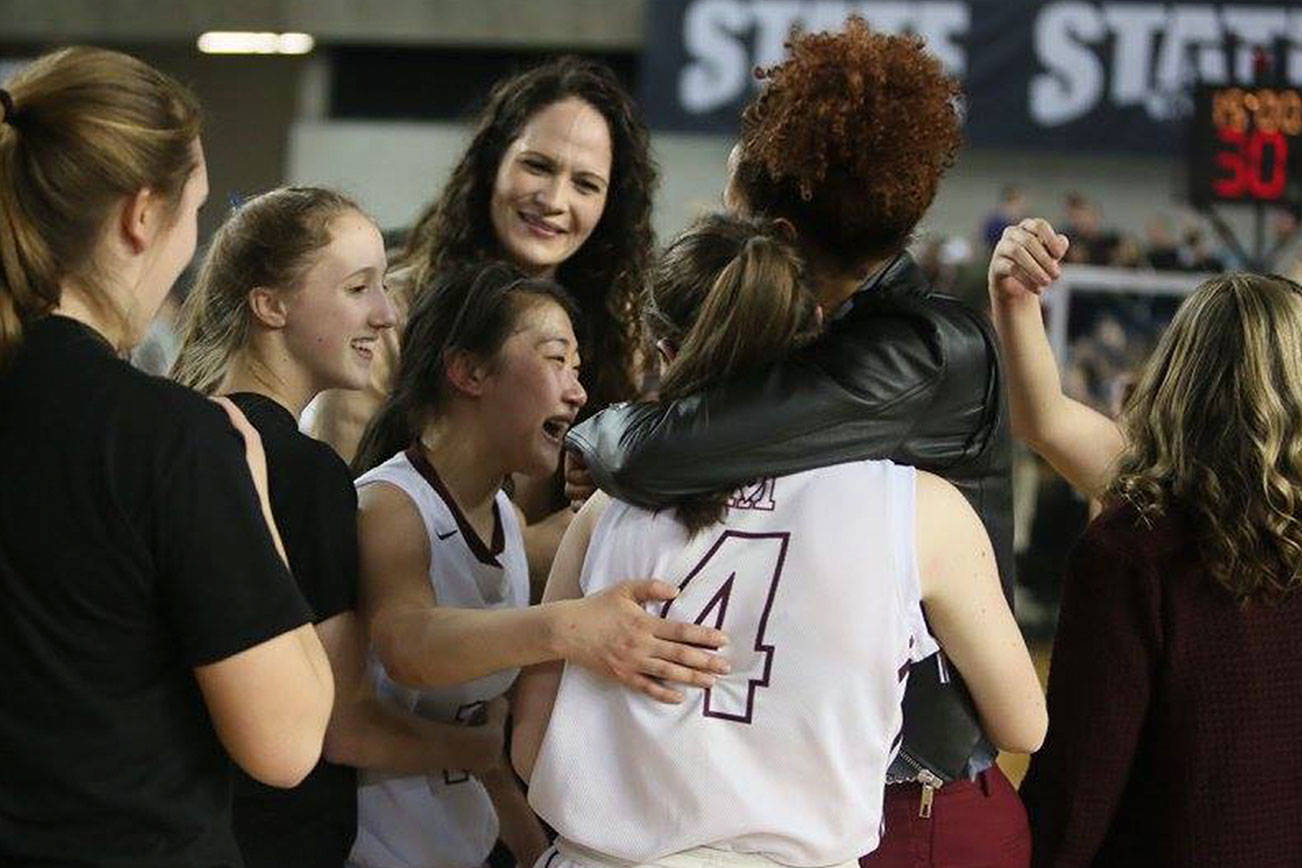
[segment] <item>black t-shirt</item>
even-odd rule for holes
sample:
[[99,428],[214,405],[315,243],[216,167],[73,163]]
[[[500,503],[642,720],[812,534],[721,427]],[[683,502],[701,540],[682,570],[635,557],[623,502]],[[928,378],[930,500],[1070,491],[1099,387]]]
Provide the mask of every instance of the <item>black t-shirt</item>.
[[[331,447],[300,432],[291,413],[276,401],[254,393],[237,393],[229,396],[260,434],[266,454],[271,505],[294,576],[320,622],[355,608],[358,583],[358,554],[356,528],[357,494],[346,465]],[[341,866],[348,856],[356,831],[356,769],[322,760],[298,788],[281,790],[262,785],[241,773],[236,780],[233,827],[248,868],[273,868]]]
[[118,358],[96,332],[70,319],[51,316],[28,325],[20,350],[0,375],[0,740],[0,863],[102,866],[237,866],[242,863],[230,827],[231,764],[215,733],[191,669],[219,661],[310,621],[310,612],[273,548],[245,462],[243,443],[219,407],[177,384],[138,372]]

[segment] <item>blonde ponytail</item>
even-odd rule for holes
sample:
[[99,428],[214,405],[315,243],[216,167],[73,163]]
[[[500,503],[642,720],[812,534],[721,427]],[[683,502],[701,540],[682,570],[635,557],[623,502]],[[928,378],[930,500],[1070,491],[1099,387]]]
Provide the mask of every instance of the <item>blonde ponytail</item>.
[[181,350],[170,374],[177,382],[208,395],[219,390],[234,356],[248,342],[252,328],[252,315],[247,296],[254,287],[288,290],[295,288],[311,264],[313,255],[331,242],[330,224],[340,215],[351,212],[363,213],[356,203],[336,191],[311,187],[287,187],[266,192],[243,203],[214,234],[181,314]]
[[[194,148],[200,129],[199,108],[192,94],[172,79],[129,55],[95,48],[73,47],[45,55],[21,70],[6,86],[3,121],[0,125],[0,364],[14,353],[21,342],[24,323],[47,313],[59,303],[60,286],[66,279],[91,277],[95,249],[111,208],[121,197],[148,188],[163,193],[175,206],[197,160]],[[106,297],[92,300],[108,304]]]

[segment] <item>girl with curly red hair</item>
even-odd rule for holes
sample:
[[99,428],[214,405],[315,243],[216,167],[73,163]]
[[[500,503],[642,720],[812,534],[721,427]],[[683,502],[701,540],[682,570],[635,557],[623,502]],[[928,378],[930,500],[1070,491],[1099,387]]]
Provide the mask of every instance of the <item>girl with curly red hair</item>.
[[[784,221],[794,232],[828,325],[825,336],[781,363],[752,370],[686,399],[610,409],[571,432],[570,445],[584,457],[598,486],[626,501],[658,507],[757,477],[782,475],[849,460],[882,457],[937,473],[957,485],[977,511],[993,543],[1005,594],[1011,600],[1012,532],[1009,437],[992,330],[980,314],[933,292],[905,248],[961,143],[958,87],[917,37],[879,34],[854,17],[841,32],[795,35],[786,61],[760,73],[766,86],[743,114],[741,140],[733,152],[726,201],[734,209]],[[1030,856],[1026,816],[1010,784],[993,763],[995,752],[960,680],[939,654],[912,668],[906,697],[903,747],[890,771],[885,810],[887,835],[864,865],[917,864],[915,852],[927,852],[936,865],[1024,865]]]

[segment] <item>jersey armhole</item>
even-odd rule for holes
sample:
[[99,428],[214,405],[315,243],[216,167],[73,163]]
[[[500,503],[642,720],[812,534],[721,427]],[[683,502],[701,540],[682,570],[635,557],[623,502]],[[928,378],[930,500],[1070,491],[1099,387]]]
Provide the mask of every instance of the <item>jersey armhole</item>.
[[917,662],[935,653],[939,647],[926,622],[922,607],[918,551],[917,494],[918,473],[914,467],[896,465],[891,471],[892,507],[901,523],[900,532],[893,534],[895,549],[895,563],[899,572],[898,590],[901,609],[910,633],[909,660]]
[[[406,478],[406,474],[399,468],[388,468],[382,465],[358,478],[354,483],[359,495],[364,488],[376,484],[385,484],[399,491],[409,502],[416,511],[429,539],[434,538],[436,528],[432,524],[433,517],[430,513],[428,506],[422,502],[419,486]],[[414,469],[411,474],[416,475]],[[431,559],[433,554],[431,546]]]

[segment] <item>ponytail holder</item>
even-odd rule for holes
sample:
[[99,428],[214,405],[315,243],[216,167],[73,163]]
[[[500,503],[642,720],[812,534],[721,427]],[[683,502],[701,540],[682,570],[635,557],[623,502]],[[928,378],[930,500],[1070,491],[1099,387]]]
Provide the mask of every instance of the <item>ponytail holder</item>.
[[12,97],[7,90],[0,88],[0,105],[3,109],[3,113],[0,116],[0,123],[6,123],[12,126],[14,117],[16,113]]

